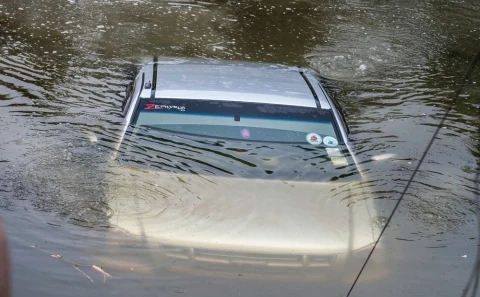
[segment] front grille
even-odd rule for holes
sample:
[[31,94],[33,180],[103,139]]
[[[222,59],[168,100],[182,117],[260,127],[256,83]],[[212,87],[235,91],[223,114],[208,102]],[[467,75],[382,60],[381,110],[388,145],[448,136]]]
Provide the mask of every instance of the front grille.
[[192,263],[199,264],[203,263],[208,264],[212,264],[246,266],[262,268],[328,268],[332,267],[337,255],[303,255],[281,254],[275,254],[255,253],[232,251],[227,251],[204,249],[176,247],[172,246],[161,246],[164,248],[165,256],[170,259],[179,260],[184,260]]

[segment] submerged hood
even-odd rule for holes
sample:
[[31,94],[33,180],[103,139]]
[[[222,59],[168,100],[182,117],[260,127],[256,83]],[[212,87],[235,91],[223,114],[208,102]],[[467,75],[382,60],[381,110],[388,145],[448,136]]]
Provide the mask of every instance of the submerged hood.
[[363,199],[366,191],[359,182],[342,183],[338,182],[322,183],[282,181],[196,175],[142,170],[117,165],[112,168],[115,178],[110,185],[109,205],[113,212],[111,223],[132,234],[165,244],[203,248],[252,252],[283,253],[303,254],[308,253],[344,253],[366,246],[375,241],[370,218],[375,215],[368,199]]

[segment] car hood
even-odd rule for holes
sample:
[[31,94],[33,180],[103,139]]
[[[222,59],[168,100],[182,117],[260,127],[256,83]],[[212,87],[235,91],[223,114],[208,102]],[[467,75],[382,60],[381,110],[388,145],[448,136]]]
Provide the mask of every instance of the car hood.
[[113,213],[110,219],[111,223],[130,233],[150,240],[173,245],[212,249],[248,252],[310,254],[345,253],[371,244],[376,239],[370,218],[376,215],[369,199],[364,199],[368,192],[361,182],[342,183],[338,182],[327,183],[297,182],[277,180],[265,180],[230,177],[204,176],[196,174],[182,174],[159,171],[150,171],[116,165],[111,167],[108,203]]

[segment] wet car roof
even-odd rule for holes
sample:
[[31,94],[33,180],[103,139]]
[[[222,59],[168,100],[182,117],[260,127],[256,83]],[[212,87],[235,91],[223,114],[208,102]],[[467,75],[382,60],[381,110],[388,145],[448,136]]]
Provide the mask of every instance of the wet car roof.
[[[186,60],[184,61],[162,61],[148,64],[142,69],[145,73],[145,83],[156,81],[154,98],[179,98],[253,102],[271,103],[309,107],[317,107],[316,99],[299,68],[270,64],[259,64],[240,62],[210,62]],[[319,104],[323,107],[329,108],[329,104],[323,93],[318,91],[313,85]],[[152,89],[143,89],[140,98],[152,98]],[[156,80],[153,74],[156,67]]]

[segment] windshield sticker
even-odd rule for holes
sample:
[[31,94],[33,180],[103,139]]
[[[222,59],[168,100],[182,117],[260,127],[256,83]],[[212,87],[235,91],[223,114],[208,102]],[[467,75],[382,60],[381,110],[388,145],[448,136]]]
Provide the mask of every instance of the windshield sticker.
[[318,134],[314,133],[310,133],[306,136],[306,140],[311,144],[314,145],[318,145],[322,143],[322,139]]
[[323,140],[323,143],[328,146],[337,146],[338,144],[338,142],[336,138],[329,136],[325,136]]
[[339,148],[326,148],[326,153],[327,151],[328,156],[333,157],[343,157],[343,155],[340,150]]
[[165,105],[149,104],[148,102],[145,106],[144,110],[169,110],[176,109],[176,110],[184,112],[185,110],[185,106],[171,105]]
[[242,137],[244,138],[248,138],[246,139],[250,138],[250,131],[247,129],[242,129],[240,132]]
[[334,166],[347,166],[348,164],[348,162],[346,158],[342,156],[343,157],[332,157],[330,158]]

